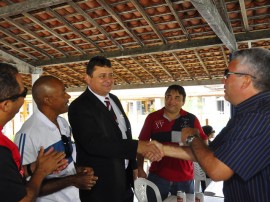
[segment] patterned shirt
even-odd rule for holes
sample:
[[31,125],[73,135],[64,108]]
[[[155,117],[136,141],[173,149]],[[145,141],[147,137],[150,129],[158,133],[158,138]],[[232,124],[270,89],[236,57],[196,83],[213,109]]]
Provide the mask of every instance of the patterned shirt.
[[225,201],[234,202],[252,202],[256,201],[265,202],[270,202],[270,91],[267,92],[259,93],[238,105],[235,109],[235,114],[226,126],[209,146],[213,150],[216,157],[227,165],[234,171],[234,175],[228,180],[224,182],[223,193],[224,191]]
[[[174,120],[168,120],[164,114],[164,108],[159,110],[148,115],[146,119],[143,127],[139,136],[139,140],[156,140],[164,144],[169,145],[178,145],[181,137],[181,132],[182,128],[188,127],[197,128],[200,132],[201,137],[206,141],[207,137],[204,133],[198,120],[196,116],[182,109],[181,109],[179,113],[179,117]],[[194,179],[193,170],[193,162],[169,157],[163,157],[161,161],[157,162],[152,162],[150,167],[149,172],[153,173],[169,181],[178,182],[190,180]]]

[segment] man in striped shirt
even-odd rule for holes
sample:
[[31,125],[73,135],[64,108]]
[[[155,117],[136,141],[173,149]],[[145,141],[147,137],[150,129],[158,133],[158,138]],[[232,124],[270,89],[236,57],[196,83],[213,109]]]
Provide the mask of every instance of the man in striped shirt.
[[234,114],[225,127],[215,139],[208,147],[198,135],[196,129],[188,128],[183,129],[181,140],[188,146],[182,147],[162,146],[166,156],[176,157],[182,159],[198,161],[209,177],[216,181],[224,181],[223,192],[224,192],[225,202],[252,202],[256,201],[265,202],[270,202],[270,109],[270,51],[262,48],[252,48],[234,52],[232,59],[228,67],[225,71],[223,80],[225,91],[225,99],[231,103],[234,107]]

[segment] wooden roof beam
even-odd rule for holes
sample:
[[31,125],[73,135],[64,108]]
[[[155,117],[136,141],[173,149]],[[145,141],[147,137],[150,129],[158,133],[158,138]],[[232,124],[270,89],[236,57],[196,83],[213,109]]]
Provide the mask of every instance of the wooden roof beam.
[[0,50],[0,58],[5,62],[17,67],[20,73],[28,74],[32,73],[32,69],[35,69],[35,67],[17,58],[2,50]]
[[139,80],[140,80],[141,83],[144,83],[141,78],[140,78],[136,75],[123,65],[121,64],[122,63],[115,59],[112,61],[114,61],[120,66],[131,74],[136,78]]
[[45,7],[48,7],[61,4],[64,3],[66,3],[66,0],[29,0],[7,6],[5,6],[0,8],[0,18],[12,16],[20,14],[25,12],[29,12],[35,10],[41,9]]
[[50,8],[46,8],[46,11],[55,17],[62,23],[76,34],[80,36],[82,39],[91,44],[95,46],[100,52],[104,52],[104,50],[97,45],[94,41],[87,37],[82,33],[74,27],[70,25],[70,23],[55,11]]
[[164,65],[157,60],[159,59],[157,59],[152,55],[149,56],[162,68],[162,69],[165,73],[175,80],[174,76],[168,71],[166,67],[164,67]]
[[125,24],[113,9],[103,0],[96,0],[111,16],[112,14],[112,16],[121,26],[140,46],[144,46],[144,45],[140,39],[135,35],[131,29],[130,30],[126,24],[125,26]]
[[52,29],[51,29],[44,23],[40,21],[33,16],[27,13],[23,13],[23,15],[30,19],[30,20],[34,22],[44,29],[45,30],[49,32],[53,35],[59,39],[63,41],[71,47],[76,50],[82,54],[83,54],[87,53],[85,52],[79,47],[68,40],[66,39],[62,36]]
[[200,56],[197,50],[195,48],[194,50],[195,54],[200,63],[207,74],[210,80],[211,78],[212,80],[212,78],[208,70]]
[[159,82],[159,78],[158,80],[148,69],[135,58],[131,56],[131,59],[138,65],[142,68],[150,75],[157,81]]
[[48,42],[44,39],[38,36],[38,35],[27,28],[16,22],[10,18],[8,17],[4,18],[4,20],[5,20],[11,24],[12,24],[20,29],[30,35],[34,38],[38,40],[48,46],[65,56],[67,56],[66,53],[60,50],[56,47],[50,43]]
[[149,24],[152,29],[163,43],[163,44],[167,44],[168,43],[166,39],[157,28],[152,20],[147,14],[143,8],[138,2],[137,0],[130,0],[133,4],[143,17],[145,21]]
[[245,5],[245,1],[243,0],[239,0],[241,12],[243,21],[244,27],[247,32],[250,30],[250,27],[248,22],[247,13]]
[[29,58],[33,59],[37,59],[37,58],[30,54],[12,45],[4,40],[0,39],[0,43],[1,43],[10,48],[28,57]]
[[68,0],[68,4],[72,7],[88,21],[93,25],[113,43],[121,50],[123,50],[124,49],[122,45],[120,45],[114,38],[113,39],[111,35],[106,32],[102,26],[101,26],[84,11],[80,8],[77,4],[70,0]]
[[[168,44],[159,46],[152,46],[140,48],[128,49],[124,51],[113,51],[102,54],[100,54],[108,58],[113,58],[122,57],[129,56],[127,57],[133,56],[137,56],[156,53],[165,52],[169,53],[177,51],[192,49],[200,47],[200,48],[218,46],[223,45],[218,37],[212,37],[214,38],[199,39],[195,39],[191,41],[177,42],[172,44]],[[96,55],[91,55],[87,55],[77,56],[73,56],[66,58],[60,58],[43,61],[36,61],[31,63],[32,65],[39,66],[44,66],[53,64],[53,65],[69,63],[81,62],[90,61],[88,59]],[[270,34],[270,30],[264,30],[260,31],[250,32],[245,33],[235,34],[237,42],[242,42],[255,41],[264,39],[266,40],[270,40]],[[269,36],[267,39],[266,36]]]
[[194,76],[191,75],[186,68],[179,58],[175,53],[172,53],[172,54],[177,61],[181,67],[183,70],[184,68],[184,70],[187,74],[192,80],[195,80]]
[[232,52],[238,49],[235,37],[232,32],[230,32],[228,28],[224,22],[217,9],[211,0],[190,0],[191,2],[201,15],[206,21],[212,29],[221,40],[226,47]]
[[184,34],[187,38],[188,39],[190,40],[191,39],[189,34],[182,22],[179,16],[173,7],[171,0],[165,0],[171,11],[179,25]]

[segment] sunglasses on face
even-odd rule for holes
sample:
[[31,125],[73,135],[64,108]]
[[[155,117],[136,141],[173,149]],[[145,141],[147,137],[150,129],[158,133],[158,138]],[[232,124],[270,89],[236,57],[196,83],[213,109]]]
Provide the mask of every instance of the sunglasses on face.
[[1,100],[0,101],[1,102],[8,100],[10,100],[14,101],[18,99],[20,97],[21,97],[25,98],[27,94],[28,89],[25,87],[24,86],[24,91],[22,93],[10,96],[10,97],[5,98]]
[[225,69],[223,78],[226,79],[228,79],[229,76],[233,74],[236,75],[245,75],[250,76],[255,79],[256,79],[256,77],[247,73],[234,72],[230,72],[229,69]]
[[61,135],[61,139],[63,143],[65,151],[66,157],[67,158],[69,158],[72,154],[72,146],[70,141],[68,137],[64,135]]

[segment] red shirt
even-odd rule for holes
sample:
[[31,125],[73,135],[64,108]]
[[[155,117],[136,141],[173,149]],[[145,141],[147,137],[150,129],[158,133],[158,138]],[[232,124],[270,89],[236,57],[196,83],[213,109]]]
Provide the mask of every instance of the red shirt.
[[[196,116],[192,114],[181,109],[179,115],[180,115],[177,119],[170,121],[164,117],[164,108],[159,110],[148,115],[146,119],[143,127],[139,136],[139,140],[143,140],[147,141],[151,139],[156,140],[163,144],[170,145],[178,145],[179,147],[179,142],[172,141],[172,133],[179,134],[179,139],[181,132],[182,128],[187,127],[196,128],[198,129],[203,140],[207,140],[207,137],[204,133],[198,120]],[[149,172],[153,173],[167,180],[177,182],[191,180],[194,178],[193,171],[193,162],[169,157],[163,157],[162,161],[156,162],[152,162],[150,167]]]
[[18,168],[19,171],[22,176],[23,176],[24,173],[22,168],[21,167],[21,160],[19,151],[17,145],[13,143],[10,139],[5,136],[2,132],[3,127],[1,125],[0,128],[0,145],[8,148],[12,153],[13,159]]

